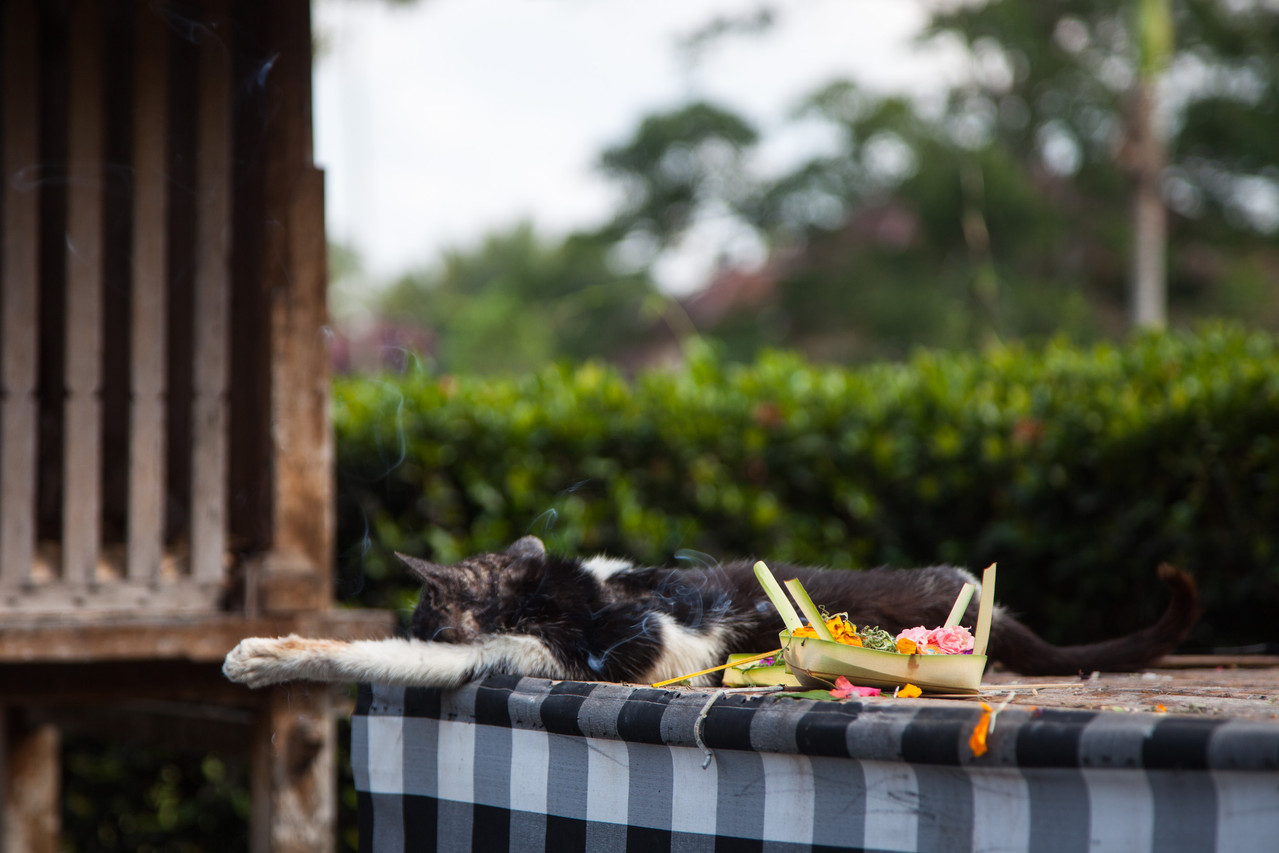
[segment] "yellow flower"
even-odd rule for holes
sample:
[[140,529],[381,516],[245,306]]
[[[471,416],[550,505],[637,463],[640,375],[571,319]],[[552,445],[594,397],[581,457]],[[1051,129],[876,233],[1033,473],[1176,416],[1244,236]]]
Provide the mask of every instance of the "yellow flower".
[[908,683],[899,688],[896,694],[898,698],[912,698],[919,697],[922,693],[921,689],[917,686],[913,684]]
[[[844,614],[839,614],[824,620],[827,628],[836,642],[854,646],[863,646],[862,639],[857,633],[856,626],[849,622]],[[815,629],[809,625],[805,625],[791,632],[793,637],[816,638],[817,636]]]
[[908,655],[917,653],[918,648],[915,642],[911,639],[902,637],[896,640],[896,646],[899,653]]

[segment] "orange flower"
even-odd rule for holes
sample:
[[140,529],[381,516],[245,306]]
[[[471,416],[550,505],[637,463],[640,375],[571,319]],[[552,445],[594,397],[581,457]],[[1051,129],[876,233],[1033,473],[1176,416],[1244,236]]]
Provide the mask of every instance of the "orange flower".
[[987,752],[987,739],[993,708],[983,701],[981,705],[984,711],[969,740],[969,746],[974,756],[979,757]]
[[922,693],[921,689],[917,686],[913,684],[907,683],[898,689],[896,696],[899,698],[912,698],[919,697]]
[[896,640],[896,645],[897,651],[902,654],[916,654],[918,650],[917,644],[913,640],[903,637]]

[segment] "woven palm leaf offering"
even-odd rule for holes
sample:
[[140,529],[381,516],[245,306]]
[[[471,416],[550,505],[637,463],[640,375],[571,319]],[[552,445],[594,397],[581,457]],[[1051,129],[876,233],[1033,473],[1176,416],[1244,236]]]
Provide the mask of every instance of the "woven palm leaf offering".
[[877,627],[852,625],[843,613],[828,617],[815,605],[798,579],[788,580],[785,585],[809,624],[805,625],[767,566],[762,561],[755,565],[756,575],[787,627],[781,633],[782,657],[803,688],[830,689],[841,676],[854,685],[892,690],[912,683],[926,693],[977,694],[987,661],[986,652],[992,614],[996,565],[992,564],[983,574],[975,635],[958,624],[973,595],[973,585],[965,584],[945,624],[936,628],[919,627],[905,630],[895,637]]

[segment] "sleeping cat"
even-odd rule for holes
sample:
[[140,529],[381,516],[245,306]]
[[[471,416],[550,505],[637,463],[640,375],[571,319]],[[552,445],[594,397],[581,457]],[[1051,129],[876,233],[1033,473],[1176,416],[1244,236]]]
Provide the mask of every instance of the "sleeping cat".
[[[549,554],[539,538],[527,535],[503,552],[478,555],[453,566],[442,566],[400,555],[425,584],[411,623],[412,638],[347,642],[290,637],[244,639],[226,658],[223,670],[229,679],[256,687],[298,679],[335,682],[365,681],[416,686],[451,687],[496,672],[557,679],[652,683],[722,664],[730,652],[762,652],[777,646],[781,620],[756,580],[749,560],[701,569],[650,568],[603,556],[582,560]],[[1167,565],[1159,573],[1172,594],[1168,609],[1152,627],[1116,639],[1065,647],[1051,646],[997,606],[992,623],[987,655],[1019,673],[1037,675],[1136,670],[1178,647],[1198,617],[1197,590],[1190,576]],[[909,570],[834,571],[774,564],[778,578],[799,577],[812,596],[833,612],[845,611],[855,625],[877,625],[894,634],[908,627],[943,624],[963,583],[976,581],[967,571],[948,566]],[[976,625],[975,602],[960,624]]]

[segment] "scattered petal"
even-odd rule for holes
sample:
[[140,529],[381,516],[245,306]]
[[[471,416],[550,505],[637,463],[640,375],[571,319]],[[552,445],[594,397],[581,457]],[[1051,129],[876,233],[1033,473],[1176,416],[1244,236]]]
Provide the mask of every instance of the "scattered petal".
[[982,701],[981,705],[984,711],[969,740],[969,746],[974,756],[979,757],[987,752],[987,737],[993,709],[986,703]]
[[850,698],[851,696],[868,697],[879,696],[882,692],[880,688],[864,687],[853,685],[845,676],[839,676],[836,680],[834,689],[829,692],[832,697],[839,699]]
[[913,698],[918,697],[922,694],[922,690],[917,686],[913,684],[907,683],[897,690],[896,696],[899,698]]

